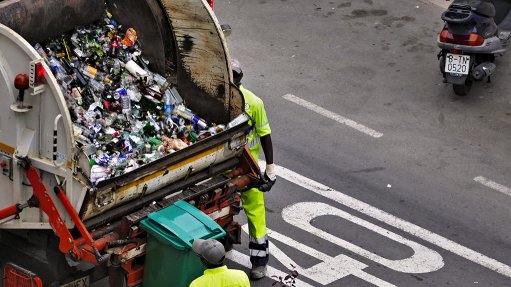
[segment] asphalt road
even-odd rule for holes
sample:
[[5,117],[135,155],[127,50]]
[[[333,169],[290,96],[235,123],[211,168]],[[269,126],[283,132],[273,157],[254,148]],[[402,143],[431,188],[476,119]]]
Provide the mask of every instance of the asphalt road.
[[[225,1],[217,0],[216,11],[221,23],[229,23],[234,30],[228,42],[231,55],[239,59],[244,67],[244,85],[265,101],[272,128],[276,163],[280,166],[278,183],[266,197],[268,228],[288,238],[272,239],[272,243],[282,252],[272,257],[269,265],[284,272],[293,261],[304,283],[316,286],[511,286],[511,230],[509,226],[511,197],[502,192],[510,192],[510,154],[511,99],[509,95],[511,70],[509,57],[499,59],[497,71],[491,83],[479,82],[468,97],[455,96],[451,87],[443,83],[438,69],[436,38],[442,26],[440,18],[443,8],[424,0],[360,1],[338,0]],[[245,244],[235,248],[240,252],[232,256],[242,261],[247,251]],[[274,280],[266,278],[251,286],[271,286]],[[295,103],[297,97],[315,105],[306,107]],[[361,125],[355,129],[345,124],[347,118]],[[318,182],[334,191],[321,193]],[[498,183],[494,189],[481,184],[488,181]],[[244,266],[230,262],[231,267],[249,270]],[[384,134],[380,137],[370,136],[372,131]],[[242,213],[238,220],[246,222]]]
[[[443,1],[409,0],[376,1],[370,0],[242,0],[234,1],[216,0],[216,12],[221,22],[230,24],[233,29],[229,42],[230,53],[244,65],[244,85],[264,100],[271,123],[276,163],[280,165],[278,183],[266,197],[268,226],[271,230],[271,275],[291,273],[287,270],[293,264],[299,273],[297,286],[511,286],[511,230],[509,226],[511,198],[510,159],[511,98],[509,94],[511,70],[509,57],[499,59],[497,71],[490,83],[478,83],[467,98],[455,96],[451,87],[443,83],[438,69],[436,38],[442,26],[441,15]],[[228,265],[248,271],[246,243],[235,247]],[[256,282],[252,286],[272,286],[275,278],[269,277]],[[242,214],[237,219],[243,223],[247,222]]]

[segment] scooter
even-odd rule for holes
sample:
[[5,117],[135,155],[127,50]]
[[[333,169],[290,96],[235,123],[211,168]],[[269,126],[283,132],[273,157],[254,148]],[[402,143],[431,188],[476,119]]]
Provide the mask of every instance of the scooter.
[[495,58],[505,54],[511,38],[511,0],[455,0],[442,15],[442,20],[446,23],[437,40],[438,46],[442,49],[438,55],[440,62],[440,69],[444,77],[444,82],[452,84],[455,94],[462,96],[468,95],[474,81],[481,81],[486,78],[491,83],[491,76],[496,69]]

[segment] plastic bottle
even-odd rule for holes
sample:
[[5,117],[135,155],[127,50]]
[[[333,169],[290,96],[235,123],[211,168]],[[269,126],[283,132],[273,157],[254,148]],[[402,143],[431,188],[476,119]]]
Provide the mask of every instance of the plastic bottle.
[[73,88],[72,91],[72,96],[75,100],[77,104],[77,105],[82,106],[83,104],[83,98],[82,98],[80,90],[77,88]]
[[123,145],[124,145],[125,150],[129,153],[133,152],[133,148],[129,140],[125,140]]
[[183,102],[183,100],[179,93],[175,87],[173,87],[168,91],[171,93],[172,99],[172,104],[175,106],[181,105]]
[[183,105],[180,105],[174,109],[174,113],[178,114],[177,115],[182,117],[188,120],[193,122],[203,129],[207,128],[207,123],[203,120],[194,115],[194,114]]
[[58,80],[62,80],[62,79],[65,75],[64,70],[60,62],[60,61],[53,57],[51,57],[49,61],[49,64],[52,71],[54,75]]
[[90,87],[96,92],[103,92],[105,89],[105,85],[101,82],[99,82],[93,79],[92,78],[89,82]]
[[82,135],[83,133],[83,127],[80,126],[74,123],[73,124],[73,134],[75,138],[76,136],[76,138]]
[[172,115],[173,109],[172,101],[172,97],[171,93],[167,90],[164,95],[164,112],[167,117],[169,117]]
[[168,82],[164,77],[157,73],[154,73],[153,76],[153,78],[157,85],[160,87],[160,91],[162,92],[166,92],[169,86]]
[[46,61],[48,61],[48,56],[41,45],[38,43],[36,43],[34,47],[35,49],[42,58]]
[[153,126],[155,131],[158,132],[162,129],[161,128],[158,122],[154,119],[152,115],[148,112],[147,114],[147,118],[151,125],[152,126]]
[[114,59],[114,62],[112,68],[112,72],[114,75],[118,75],[119,74],[121,70],[121,66],[120,61],[119,59]]
[[122,112],[128,119],[130,115],[131,117],[131,101],[128,95],[127,96],[127,92],[124,88],[120,88],[116,90],[116,94],[119,94],[120,96],[122,108]]
[[141,99],[143,95],[139,92],[139,90],[134,87],[127,89],[127,94],[131,100],[138,103]]

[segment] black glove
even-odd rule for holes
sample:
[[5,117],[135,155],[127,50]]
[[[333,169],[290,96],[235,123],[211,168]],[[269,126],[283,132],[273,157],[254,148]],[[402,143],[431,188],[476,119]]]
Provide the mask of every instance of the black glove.
[[265,172],[264,177],[264,183],[260,186],[259,190],[263,192],[269,192],[273,186],[276,182],[276,177],[273,181]]

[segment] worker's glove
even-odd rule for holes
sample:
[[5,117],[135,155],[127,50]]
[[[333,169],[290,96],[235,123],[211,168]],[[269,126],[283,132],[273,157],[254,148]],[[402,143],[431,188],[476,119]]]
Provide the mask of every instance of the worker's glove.
[[276,182],[275,165],[273,164],[267,164],[264,176],[264,179],[265,183],[263,183],[259,189],[263,192],[269,192],[273,186]]

